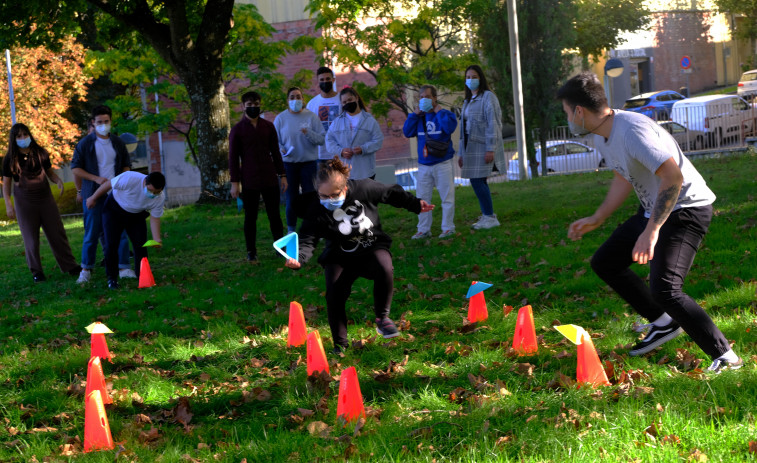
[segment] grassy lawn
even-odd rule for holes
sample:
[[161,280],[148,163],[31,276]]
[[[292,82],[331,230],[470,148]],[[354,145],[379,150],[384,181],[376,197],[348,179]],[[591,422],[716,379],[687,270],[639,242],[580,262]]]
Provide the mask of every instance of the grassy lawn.
[[[383,226],[394,238],[395,292],[391,316],[403,326],[403,336],[387,341],[377,338],[372,323],[372,283],[358,279],[348,306],[352,346],[343,357],[334,356],[326,317],[322,269],[313,261],[298,273],[284,267],[272,248],[264,212],[259,215],[259,264],[245,263],[242,217],[234,206],[191,206],[167,211],[164,218],[165,248],[149,255],[157,286],[140,290],[128,279],[116,293],[107,289],[103,269],[97,269],[90,284],[81,288],[72,277],[59,273],[43,239],[43,256],[49,281],[34,285],[24,260],[22,242],[15,223],[0,228],[0,408],[0,462],[125,461],[156,462],[385,461],[552,461],[753,461],[757,445],[757,368],[757,255],[757,154],[695,162],[717,196],[716,216],[689,276],[686,291],[705,307],[747,363],[741,370],[710,377],[701,371],[711,362],[685,335],[638,359],[626,354],[638,335],[631,330],[637,316],[592,273],[587,260],[617,224],[637,209],[634,197],[601,228],[575,243],[566,238],[567,224],[592,212],[603,198],[612,174],[602,172],[492,185],[495,208],[503,227],[475,232],[468,227],[480,213],[472,188],[457,189],[456,236],[449,240],[410,241],[417,221],[411,213],[381,206]],[[338,383],[308,382],[304,348],[286,349],[287,308],[293,299],[304,306],[309,328],[320,330],[335,380],[346,366],[356,367],[369,417],[361,428],[339,426],[336,418]],[[107,337],[114,361],[103,365],[115,404],[106,408],[118,452],[81,453],[84,421],[83,387],[89,355],[89,337],[83,328],[98,319],[115,332]],[[574,323],[588,329],[613,383],[606,388],[575,387],[576,348],[550,327],[563,323]],[[540,350],[534,355],[519,358],[509,353],[519,306],[532,304]],[[467,301],[464,297],[472,279],[495,284],[486,294],[490,318],[473,329],[464,328]],[[65,223],[75,256],[80,254],[83,232],[80,218]],[[441,215],[437,211],[433,233],[438,234]],[[505,317],[503,305],[516,307]]]

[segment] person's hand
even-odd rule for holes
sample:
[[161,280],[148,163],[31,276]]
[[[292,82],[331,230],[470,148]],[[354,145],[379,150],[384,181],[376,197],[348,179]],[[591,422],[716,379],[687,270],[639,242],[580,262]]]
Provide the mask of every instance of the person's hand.
[[308,132],[308,131],[307,127],[304,127],[300,128],[300,130],[303,134],[307,134]]
[[463,159],[464,158],[460,157],[458,159],[458,164],[461,169],[463,166]]
[[414,112],[416,115],[421,116],[422,112],[420,109],[421,108],[416,108]]
[[634,262],[644,265],[653,259],[654,253],[654,248],[658,239],[658,230],[649,230],[645,229],[637,240],[632,251],[632,258]]
[[238,184],[237,182],[231,182],[231,187],[230,194],[233,199],[237,199],[239,195],[239,191]]
[[363,151],[361,147],[360,146],[352,148],[352,152],[354,155],[358,155],[363,153]]
[[59,198],[62,197],[64,190],[64,184],[62,180],[58,177],[56,184],[58,186],[59,190]]
[[571,240],[575,241],[580,239],[585,234],[598,228],[603,222],[599,220],[594,216],[590,216],[578,220],[573,222],[569,227],[568,232],[568,236]]
[[291,258],[288,258],[285,263],[285,266],[289,268],[294,269],[296,270],[301,268],[301,264],[297,261]]
[[492,151],[486,151],[484,159],[486,164],[492,163],[494,160],[494,152]]
[[287,191],[288,187],[288,182],[286,177],[281,177],[281,189],[282,193],[285,193]]
[[353,153],[352,149],[348,148],[344,148],[341,152],[341,156],[346,159],[351,159],[352,155],[353,157]]
[[81,204],[83,200],[82,199],[81,192],[79,191],[77,191],[76,200],[77,204]]
[[96,203],[95,197],[91,196],[87,199],[86,203],[87,209],[90,209],[94,207]]
[[427,203],[424,199],[420,201],[421,207],[421,213],[429,212],[432,211],[435,207],[435,205]]
[[95,177],[97,178],[93,181],[99,185],[103,185],[102,184],[109,179],[102,177]]
[[6,214],[9,219],[11,219],[11,220],[16,218],[15,209],[13,205],[11,204],[10,206],[6,207]]

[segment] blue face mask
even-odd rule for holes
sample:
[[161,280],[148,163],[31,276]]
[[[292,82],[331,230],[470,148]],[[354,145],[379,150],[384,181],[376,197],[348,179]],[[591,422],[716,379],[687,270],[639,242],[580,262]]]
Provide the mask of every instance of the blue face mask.
[[480,84],[480,80],[478,79],[466,79],[465,84],[466,82],[466,86],[471,90],[474,91],[478,89]]
[[24,149],[29,147],[31,142],[31,137],[26,137],[28,138],[20,139],[16,139],[16,143],[18,147]]
[[335,199],[320,199],[321,205],[330,211],[334,211],[342,206],[345,202],[346,196]]
[[156,198],[158,195],[153,193],[148,190],[146,186],[144,186],[144,192],[147,198],[152,199]]
[[289,105],[289,109],[294,112],[298,112],[302,110],[303,105],[303,101],[301,100],[290,100],[288,101]]
[[433,110],[433,103],[432,99],[428,98],[421,98],[419,101],[419,109],[424,112],[429,112]]

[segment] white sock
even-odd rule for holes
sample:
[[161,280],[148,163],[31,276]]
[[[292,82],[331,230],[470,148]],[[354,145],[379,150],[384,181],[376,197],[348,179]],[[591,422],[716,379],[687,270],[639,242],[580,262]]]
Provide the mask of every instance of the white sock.
[[671,323],[673,320],[667,313],[665,313],[657,319],[653,321],[652,320],[652,324],[658,327],[662,327],[667,325]]
[[728,362],[734,362],[738,361],[738,356],[734,353],[732,349],[729,349],[727,352],[720,356],[717,360],[727,361]]

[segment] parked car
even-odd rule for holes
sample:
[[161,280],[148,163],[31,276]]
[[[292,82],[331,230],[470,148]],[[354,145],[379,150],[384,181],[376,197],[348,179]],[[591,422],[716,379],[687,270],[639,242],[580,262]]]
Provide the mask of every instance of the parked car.
[[757,110],[742,98],[735,95],[709,95],[690,98],[679,101],[674,104],[671,114],[671,119],[687,128],[689,131],[700,132],[702,147],[718,146],[731,137],[737,137],[754,133],[756,126]]
[[670,118],[670,112],[674,103],[686,98],[679,93],[671,90],[664,90],[655,92],[645,93],[631,98],[626,101],[622,109],[643,114],[649,117],[657,120]]
[[[594,170],[605,166],[605,162],[597,150],[589,146],[582,143],[569,140],[551,140],[547,142],[547,170],[551,173],[561,173],[587,171]],[[518,154],[510,160],[508,167],[507,174],[509,180],[520,180],[518,160]],[[539,143],[536,147],[536,159],[539,166],[542,162],[542,155],[541,146]],[[526,170],[528,178],[532,178],[530,168]]]
[[[410,169],[404,169],[395,172],[396,183],[403,187],[404,190],[409,191],[415,191],[417,188],[417,178],[418,168],[412,168]],[[455,177],[454,182],[456,186],[470,186],[470,179]]]
[[757,70],[751,70],[742,74],[741,78],[739,80],[737,88],[737,95],[745,99],[749,100],[754,99],[757,95]]
[[671,134],[683,151],[694,150],[698,150],[703,148],[704,137],[702,132],[688,130],[687,128],[680,124],[672,121],[658,121],[658,124]]

